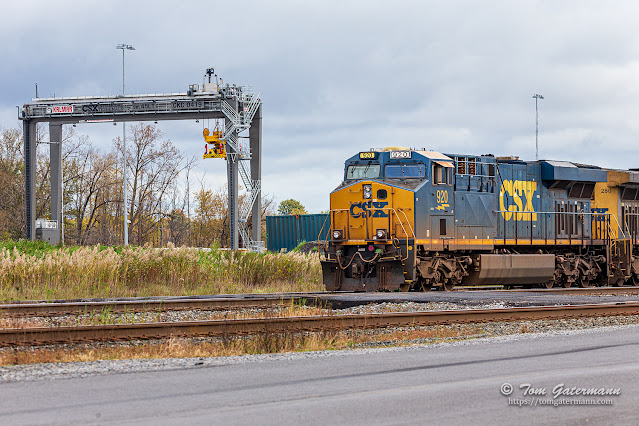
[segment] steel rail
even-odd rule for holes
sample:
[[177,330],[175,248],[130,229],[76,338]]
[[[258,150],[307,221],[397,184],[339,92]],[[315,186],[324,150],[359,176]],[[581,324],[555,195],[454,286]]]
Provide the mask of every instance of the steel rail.
[[317,298],[317,293],[311,293],[307,295],[296,294],[268,295],[257,297],[231,297],[227,296],[207,298],[152,299],[132,300],[83,301],[38,303],[22,303],[0,304],[0,314],[13,317],[35,316],[74,315],[100,312],[119,313],[158,311],[166,311],[196,309],[207,310],[226,310],[242,308],[246,309],[274,307],[306,300],[313,300]]
[[514,292],[512,293],[521,292],[529,293],[533,292],[562,294],[579,293],[615,294],[620,293],[626,293],[639,294],[639,286],[627,286],[615,287],[611,286],[591,287],[576,287],[530,288],[518,288],[504,289],[503,286],[479,286],[475,287],[471,286],[461,286],[453,288],[453,292],[474,291]]
[[42,344],[171,338],[172,337],[229,337],[243,335],[332,331],[352,329],[442,325],[463,323],[504,322],[531,320],[548,320],[608,316],[639,315],[639,302],[623,303],[572,305],[491,309],[389,313],[352,315],[281,317],[253,319],[218,320],[124,324],[49,328],[45,327],[0,329],[0,346],[21,346]]
[[572,287],[564,288],[560,287],[554,288],[542,288],[508,289],[493,290],[491,291],[504,292],[540,293],[555,294],[634,294],[639,294],[639,286],[615,287],[604,286],[600,287]]
[[[331,295],[347,294],[344,292],[337,293],[323,292],[313,292],[311,293],[294,293],[251,295],[227,295],[208,297],[189,297],[128,300],[97,300],[54,302],[35,302],[0,304],[0,315],[12,317],[74,315],[107,312],[115,314],[138,312],[160,312],[195,309],[206,310],[263,309],[304,301],[308,304],[320,305],[322,301],[321,296],[329,296],[324,302],[330,302]],[[506,290],[488,286],[483,288],[463,287],[455,289],[456,292],[469,291],[484,291],[520,293],[562,294],[639,294],[639,286],[617,287],[560,288],[544,289],[514,289]],[[376,301],[367,299],[364,303],[373,303]],[[389,293],[380,293],[385,296]]]

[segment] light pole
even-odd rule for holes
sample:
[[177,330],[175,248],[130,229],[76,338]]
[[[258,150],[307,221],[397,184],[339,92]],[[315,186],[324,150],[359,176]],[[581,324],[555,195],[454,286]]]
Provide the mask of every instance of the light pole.
[[544,99],[543,95],[539,94],[532,95],[535,100],[536,116],[536,158],[537,162],[539,160],[538,139],[538,100],[540,99]]
[[[126,122],[123,121],[123,200],[124,210],[123,208],[124,216],[124,246],[128,245],[128,223],[127,210],[128,206],[127,199],[127,190],[126,167]],[[124,97],[125,91],[125,50],[136,50],[132,45],[124,44],[117,44],[116,49],[122,49],[122,94]]]

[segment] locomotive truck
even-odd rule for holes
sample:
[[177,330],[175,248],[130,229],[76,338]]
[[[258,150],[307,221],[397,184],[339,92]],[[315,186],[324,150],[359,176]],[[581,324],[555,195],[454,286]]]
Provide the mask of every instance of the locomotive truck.
[[564,161],[522,161],[515,157],[496,157],[492,155],[462,155],[395,147],[383,149],[360,152],[345,162],[344,180],[330,195],[330,230],[320,255],[325,288],[330,291],[428,290],[435,287],[450,291],[456,285],[496,285],[532,287],[622,285],[638,278],[639,258],[632,256],[638,245],[639,211],[639,170],[612,170]]

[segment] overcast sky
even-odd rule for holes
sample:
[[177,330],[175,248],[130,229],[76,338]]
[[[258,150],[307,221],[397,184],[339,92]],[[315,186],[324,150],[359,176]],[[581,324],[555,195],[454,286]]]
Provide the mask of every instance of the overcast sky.
[[[452,153],[515,155],[527,160],[535,160],[535,92],[544,96],[539,105],[540,158],[566,160],[617,168],[639,167],[639,56],[638,3],[629,1],[391,1],[210,1],[150,2],[132,1],[24,1],[0,4],[0,128],[19,127],[16,107],[32,100],[37,81],[40,97],[112,95],[121,93],[121,51],[114,48],[119,43],[132,44],[137,50],[126,53],[126,85],[128,94],[185,92],[189,84],[201,82],[205,69],[212,66],[225,82],[252,86],[263,98],[263,190],[279,202],[290,197],[300,200],[311,214],[328,208],[328,193],[342,181],[344,159],[370,147],[408,146]],[[203,160],[202,123],[189,122],[160,122],[159,127],[187,156],[200,155],[196,172],[206,184],[216,188],[226,183],[226,168],[223,160]],[[121,131],[121,126],[81,124],[76,130],[107,150]]]

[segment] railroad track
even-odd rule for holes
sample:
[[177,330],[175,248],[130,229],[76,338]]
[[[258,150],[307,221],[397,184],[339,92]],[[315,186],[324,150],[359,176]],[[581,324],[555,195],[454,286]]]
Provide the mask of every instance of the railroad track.
[[127,324],[63,327],[50,328],[46,327],[0,329],[0,346],[22,346],[44,344],[149,339],[159,339],[175,337],[229,337],[243,335],[329,331],[352,329],[440,325],[463,323],[498,322],[507,322],[527,320],[548,320],[608,316],[618,316],[639,315],[639,302],[622,303],[551,306],[492,309],[477,309],[450,311],[436,311],[346,315],[306,316],[247,319]]
[[629,286],[613,287],[609,286],[597,287],[588,287],[584,288],[580,287],[571,287],[567,288],[561,287],[549,288],[524,288],[504,289],[503,286],[483,286],[481,287],[455,287],[453,291],[484,291],[507,292],[527,292],[554,294],[639,294],[639,286]]
[[[263,309],[297,303],[320,306],[330,299],[322,297],[337,294],[353,294],[349,292],[332,293],[328,292],[314,292],[311,293],[253,294],[235,295],[227,295],[208,297],[189,297],[145,298],[121,300],[100,300],[45,302],[40,301],[25,303],[0,304],[0,315],[15,317],[72,315],[106,312],[116,314],[138,312],[158,312],[197,309],[206,310],[257,309]],[[639,286],[615,287],[567,288],[537,289],[515,289],[505,290],[494,287],[468,287],[456,289],[456,292],[465,291],[489,291],[511,293],[521,292],[528,293],[555,294],[639,294]],[[374,299],[365,301],[365,303],[374,303]],[[384,296],[389,293],[379,293]]]
[[492,291],[505,292],[524,292],[528,293],[532,292],[536,293],[553,294],[632,294],[639,294],[639,286],[635,286],[609,287],[606,286],[602,287],[589,287],[583,288],[579,287],[559,288],[549,288],[511,289],[507,290],[503,289]]
[[317,301],[317,296],[325,293],[285,293],[260,295],[255,294],[218,296],[212,297],[193,297],[115,300],[84,301],[43,302],[23,303],[0,304],[0,314],[12,317],[39,316],[74,315],[109,311],[107,312],[115,314],[137,312],[158,312],[197,309],[206,310],[262,309],[300,302],[313,303]]

